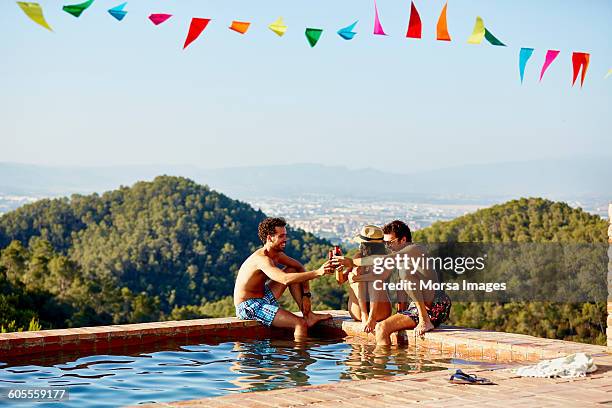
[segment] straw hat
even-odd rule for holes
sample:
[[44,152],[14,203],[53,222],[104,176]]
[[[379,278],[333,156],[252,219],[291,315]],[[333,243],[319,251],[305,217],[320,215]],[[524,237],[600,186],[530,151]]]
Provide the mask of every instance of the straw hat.
[[360,234],[355,237],[354,240],[359,243],[364,242],[383,242],[384,235],[383,231],[380,227],[372,225],[366,225],[361,229]]

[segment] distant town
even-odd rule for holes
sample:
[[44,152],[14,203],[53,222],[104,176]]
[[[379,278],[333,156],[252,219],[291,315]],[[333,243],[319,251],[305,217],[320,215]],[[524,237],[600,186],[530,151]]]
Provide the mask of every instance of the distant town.
[[[361,227],[367,224],[382,225],[395,219],[399,219],[407,222],[412,230],[418,230],[426,227],[437,221],[451,220],[458,217],[496,204],[493,200],[482,199],[479,203],[477,199],[463,200],[453,203],[451,199],[442,200],[438,198],[430,203],[424,202],[396,201],[379,201],[372,199],[362,199],[327,196],[309,195],[303,197],[287,199],[279,198],[253,198],[245,200],[256,208],[271,216],[282,216],[293,226],[327,239],[335,243],[351,244],[353,238],[359,231]],[[607,203],[595,201],[586,204],[579,202],[567,202],[572,206],[579,207],[602,217],[607,217]]]
[[[442,200],[433,198],[431,202],[390,200],[379,200],[363,198],[354,198],[310,194],[302,196],[285,198],[259,197],[243,198],[243,200],[270,216],[282,216],[293,226],[327,239],[334,243],[351,244],[353,238],[362,226],[367,224],[382,225],[394,219],[405,220],[413,230],[418,230],[426,227],[437,221],[451,220],[458,217],[495,204],[495,201],[488,199],[453,200],[449,198]],[[0,215],[45,197],[0,194]],[[580,207],[589,212],[607,218],[607,202],[602,199],[584,201],[567,201],[571,206]]]

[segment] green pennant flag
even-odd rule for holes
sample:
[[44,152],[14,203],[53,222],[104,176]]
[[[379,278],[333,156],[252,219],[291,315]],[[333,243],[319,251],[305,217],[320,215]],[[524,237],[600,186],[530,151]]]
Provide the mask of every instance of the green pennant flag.
[[315,46],[319,40],[321,36],[323,31],[322,29],[312,28],[306,28],[305,34],[309,43],[311,47]]
[[507,46],[503,43],[498,39],[489,31],[485,27],[485,39],[491,44],[497,46]]
[[83,12],[85,10],[91,6],[94,1],[95,0],[88,0],[83,3],[72,5],[67,5],[63,6],[63,10],[68,13],[78,18]]

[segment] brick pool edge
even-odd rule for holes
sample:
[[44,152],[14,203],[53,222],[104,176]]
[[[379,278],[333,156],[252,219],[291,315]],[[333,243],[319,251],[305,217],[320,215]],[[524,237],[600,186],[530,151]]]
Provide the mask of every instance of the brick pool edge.
[[[234,318],[215,318],[178,321],[174,321],[50,330],[4,333],[0,334],[0,358],[43,354],[54,352],[75,351],[84,353],[101,351],[125,346],[154,344],[166,339],[185,340],[191,338],[200,342],[215,338],[232,337],[269,338],[275,332],[254,321],[244,321]],[[403,331],[392,337],[394,342],[425,349],[432,354],[440,354],[472,360],[519,361],[536,361],[543,358],[553,358],[577,352],[584,352],[596,355],[606,354],[606,347],[587,344],[540,338],[524,335],[447,326],[443,326],[436,330],[425,334],[423,338],[416,337],[413,331]],[[360,323],[352,321],[345,311],[329,311],[333,316],[332,320],[320,324],[315,329],[319,334],[334,336],[350,337],[349,341],[373,343],[374,339],[373,335],[364,333]]]

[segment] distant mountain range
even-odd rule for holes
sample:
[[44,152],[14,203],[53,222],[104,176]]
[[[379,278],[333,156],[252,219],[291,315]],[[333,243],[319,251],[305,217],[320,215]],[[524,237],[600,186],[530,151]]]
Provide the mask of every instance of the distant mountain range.
[[46,166],[10,163],[0,163],[0,194],[44,196],[77,193],[101,192],[113,189],[120,185],[130,185],[140,180],[150,180],[161,174],[183,176],[235,197],[240,198],[259,196],[291,196],[309,194],[329,194],[354,197],[377,197],[387,199],[437,197],[455,198],[494,197],[500,199],[523,196],[537,196],[561,199],[590,196],[601,197],[612,196],[612,158],[598,157],[579,158],[467,165],[427,171],[407,171],[403,174],[385,172],[373,169],[350,169],[346,167],[312,164],[239,167],[214,169],[204,169],[194,166],[148,165],[93,167]]

